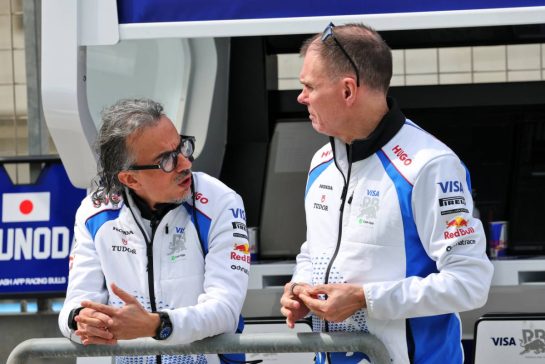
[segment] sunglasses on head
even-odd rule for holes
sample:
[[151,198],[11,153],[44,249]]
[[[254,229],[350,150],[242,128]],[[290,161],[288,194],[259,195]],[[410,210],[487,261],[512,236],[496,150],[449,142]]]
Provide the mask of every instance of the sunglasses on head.
[[327,39],[331,37],[338,47],[339,47],[351,64],[355,72],[356,76],[357,85],[359,88],[360,84],[360,80],[358,68],[353,60],[349,55],[345,49],[336,37],[335,37],[333,29],[336,26],[331,22],[325,29],[322,35],[321,39],[323,43],[326,43]]

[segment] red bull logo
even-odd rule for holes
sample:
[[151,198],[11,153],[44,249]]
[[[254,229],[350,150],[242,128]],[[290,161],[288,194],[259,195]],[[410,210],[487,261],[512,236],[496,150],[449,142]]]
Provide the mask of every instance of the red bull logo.
[[459,216],[450,221],[447,221],[447,228],[453,227],[457,228],[466,227],[468,226],[468,221],[465,219]]
[[249,255],[250,253],[249,245],[248,243],[244,243],[242,244],[235,244],[233,250],[240,252],[244,254]]
[[[232,251],[230,256],[231,260],[242,261],[247,262],[245,263],[250,263],[251,258],[250,255],[250,250],[249,245],[248,243],[238,244],[235,243],[234,246],[233,251]],[[243,254],[241,255],[238,254]]]
[[[444,238],[447,239],[457,238],[463,236],[474,233],[475,232],[474,227],[464,228],[468,226],[468,221],[462,217],[458,216],[452,220],[446,222],[447,227],[447,231],[444,232]],[[448,231],[452,227],[456,228],[454,232]]]

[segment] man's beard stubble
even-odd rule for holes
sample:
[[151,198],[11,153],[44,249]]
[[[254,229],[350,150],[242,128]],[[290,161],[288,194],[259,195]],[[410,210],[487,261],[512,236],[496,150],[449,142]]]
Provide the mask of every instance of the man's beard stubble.
[[[182,196],[179,198],[175,198],[170,202],[176,204],[181,204],[185,202],[189,202],[191,200],[192,196],[192,188],[189,188],[187,192]],[[191,170],[189,169],[185,169],[176,177],[175,182],[177,184],[181,183],[188,175],[191,175]],[[192,187],[193,180],[191,181],[191,185]]]

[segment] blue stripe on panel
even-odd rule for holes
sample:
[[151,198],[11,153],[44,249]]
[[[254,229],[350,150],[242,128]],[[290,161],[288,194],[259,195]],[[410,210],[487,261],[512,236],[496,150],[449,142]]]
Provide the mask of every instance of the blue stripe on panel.
[[116,219],[119,215],[120,211],[119,209],[115,210],[104,210],[91,217],[87,220],[85,224],[87,228],[91,234],[92,238],[94,239],[98,231],[102,225],[108,221]]
[[326,1],[301,0],[297,1],[281,0],[274,1],[242,0],[223,1],[205,0],[117,0],[118,19],[120,24],[133,23],[201,21],[245,19],[259,19],[299,17],[314,17],[318,16],[327,17],[345,15],[391,14],[402,13],[492,9],[501,8],[543,6],[543,0],[444,0],[439,1],[421,0],[406,1],[402,0],[393,0],[387,1],[377,0],[355,1],[346,0]]
[[208,237],[211,224],[211,219],[203,213],[196,208],[197,225],[194,220],[193,207],[187,203],[183,203],[183,204],[191,218],[192,223],[197,227],[198,225],[200,237],[202,240],[200,242],[205,256],[208,252]]
[[[453,314],[442,315],[407,319],[407,323],[410,327],[414,348],[410,348],[408,352],[414,352],[414,361],[420,363],[462,363],[462,354],[460,342],[460,325],[457,317]],[[381,149],[377,155],[395,186],[398,196],[402,217],[405,243],[406,265],[406,277],[416,276],[423,277],[438,272],[434,261],[427,255],[420,240],[414,220],[411,201],[413,187],[400,173],[391,162]],[[411,340],[408,340],[408,345],[411,346]]]
[[468,192],[471,196],[472,193],[472,189],[471,178],[469,170],[466,165],[462,162],[461,162],[466,172],[466,180],[468,188]]
[[324,162],[321,164],[317,166],[309,172],[309,174],[305,191],[305,199],[308,192],[308,191],[312,185],[318,177],[333,161],[333,159],[329,159],[331,160]]

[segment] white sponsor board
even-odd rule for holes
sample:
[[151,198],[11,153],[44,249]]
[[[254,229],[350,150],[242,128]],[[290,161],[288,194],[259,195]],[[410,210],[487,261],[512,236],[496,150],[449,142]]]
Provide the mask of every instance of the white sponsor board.
[[475,364],[496,363],[545,363],[545,316],[539,317],[520,316],[512,315],[514,316],[488,317],[482,320],[477,323],[475,339]]

